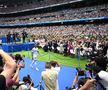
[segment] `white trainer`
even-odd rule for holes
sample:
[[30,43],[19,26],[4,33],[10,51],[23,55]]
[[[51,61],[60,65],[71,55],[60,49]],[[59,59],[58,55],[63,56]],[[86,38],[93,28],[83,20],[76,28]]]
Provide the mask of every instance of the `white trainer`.
[[36,71],[39,71],[38,67],[37,69],[36,67]]

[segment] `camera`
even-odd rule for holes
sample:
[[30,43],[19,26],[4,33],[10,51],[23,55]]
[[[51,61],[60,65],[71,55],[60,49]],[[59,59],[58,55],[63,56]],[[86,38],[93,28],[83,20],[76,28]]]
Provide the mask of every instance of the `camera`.
[[16,54],[15,56],[15,60],[18,61],[19,60],[23,60],[22,56],[20,54]]
[[92,70],[92,67],[97,66],[99,66],[102,70],[106,71],[107,66],[108,62],[107,57],[106,57],[102,55],[97,55],[99,56],[92,57],[91,56],[90,61],[87,65],[86,63],[86,68],[84,69],[88,70]]
[[72,90],[72,88],[70,87],[66,87],[66,90]]
[[28,83],[30,84],[32,79],[31,78],[29,74],[27,75],[28,79]]
[[92,67],[96,65],[90,63],[85,65],[87,67],[84,69],[88,70],[92,70]]
[[78,76],[85,76],[85,71],[78,67],[77,69],[76,67],[77,73],[78,71]]

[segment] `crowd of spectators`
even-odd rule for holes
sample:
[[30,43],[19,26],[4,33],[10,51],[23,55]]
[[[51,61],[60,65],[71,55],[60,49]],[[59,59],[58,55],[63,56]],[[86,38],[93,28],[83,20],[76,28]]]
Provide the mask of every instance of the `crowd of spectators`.
[[[23,43],[32,41],[36,43],[38,41],[40,46],[41,46],[46,53],[48,50],[53,51],[56,53],[58,52],[64,55],[68,55],[72,56],[74,55],[78,55],[79,49],[80,51],[80,55],[85,56],[90,59],[92,58],[93,63],[95,62],[96,67],[93,67],[94,64],[90,63],[86,65],[88,71],[92,71],[92,74],[90,73],[90,79],[86,80],[81,86],[78,82],[78,86],[79,85],[77,90],[88,90],[95,83],[100,84],[107,89],[108,89],[108,84],[106,68],[107,68],[107,64],[106,60],[104,63],[104,57],[108,57],[108,24],[103,23],[105,24],[85,24],[69,25],[51,26],[31,27],[10,28],[0,28],[0,36],[6,36],[9,32],[13,34],[14,31],[18,33],[20,38],[24,38],[23,37],[22,33],[25,31],[28,35],[27,39],[23,41]],[[5,18],[7,19],[2,18],[0,23],[3,24],[27,23],[37,21],[35,22],[50,21],[57,20],[76,19],[87,18],[102,17],[107,16],[108,11],[107,8],[107,4],[103,5],[101,5],[92,7],[88,7],[73,9],[64,10],[51,13],[40,14],[27,16],[13,18]],[[4,60],[4,64],[2,66],[2,70],[0,74],[0,90],[5,90],[6,88],[10,88],[15,84],[22,84],[19,88],[19,90],[23,89],[28,90],[32,87],[33,89],[33,83],[30,77],[24,76],[22,82],[19,82],[19,78],[18,74],[20,69],[25,67],[25,65],[24,61],[22,57],[18,55],[15,56],[9,55],[2,50],[0,50],[0,56],[5,59]],[[47,88],[49,88],[53,87],[54,90],[58,90],[59,88],[58,79],[58,75],[60,70],[60,66],[58,62],[54,61],[50,62],[47,62],[45,68],[46,70],[41,73],[42,75],[42,80],[44,80],[46,90],[52,90]],[[76,73],[76,75],[72,85],[72,89],[74,87],[77,82],[77,79],[79,75],[80,71]],[[94,55],[98,56],[99,57],[94,59]],[[94,79],[93,79],[92,75],[93,73],[95,77]],[[104,90],[106,89],[101,89],[100,88],[96,90]],[[26,86],[27,83],[29,83],[29,87]],[[57,2],[59,0],[53,0]],[[88,68],[88,65],[92,65],[90,66]],[[48,3],[48,0],[44,0],[47,1]],[[92,88],[96,88],[96,85],[95,87]],[[92,57],[93,54],[93,59]]]
[[[31,1],[28,0],[27,2],[21,1],[17,1],[17,3],[15,2],[13,2],[6,5],[7,4],[3,5],[1,2],[0,8],[1,6],[0,11],[2,13],[8,13],[13,12],[26,10],[33,9],[37,8],[44,7],[52,5],[60,4],[65,3],[72,1],[73,0],[29,0]],[[8,3],[8,1],[6,2]],[[49,2],[49,3],[48,4],[48,2]],[[28,6],[29,6],[29,7],[28,8]]]
[[7,28],[0,28],[0,35],[7,35],[8,32],[12,32],[15,31],[19,33],[20,36],[24,29],[28,34],[30,36],[40,37],[42,36],[47,37],[48,40],[54,40],[52,39],[57,40],[63,39],[67,40],[66,39],[68,40],[73,38],[74,40],[78,35],[78,37],[81,36],[81,37],[85,36],[83,37],[87,36],[87,37],[93,34],[95,37],[103,37],[108,35],[108,29],[107,31],[108,25],[108,24],[87,24],[83,25],[82,24],[78,25],[67,25],[55,26],[51,26],[35,27],[30,27],[26,28],[28,27],[16,28],[9,28],[11,29]]
[[103,17],[107,16],[108,10],[108,4],[103,4],[105,5],[98,5],[90,7],[77,8],[73,9],[67,9],[53,12],[49,13],[48,11],[48,13],[36,14],[26,16],[18,17],[17,17],[1,18],[1,20],[0,24],[10,24],[23,23],[38,22],[42,22],[51,21],[58,20],[56,21],[61,20],[71,20],[75,19],[90,18]]
[[[79,47],[79,42],[82,43],[81,46],[82,48],[86,48],[82,46],[85,45],[85,42],[90,42],[92,43],[90,44],[95,43],[95,47],[92,49],[97,48],[99,48],[99,43],[102,44],[103,44],[104,40],[106,42],[108,39],[108,32],[107,27],[108,29],[108,24],[86,24],[84,25],[69,25],[53,26],[37,27],[30,27],[26,28],[28,27],[20,28],[14,28],[8,29],[10,28],[5,28],[5,30],[2,28],[0,29],[1,33],[1,35],[7,35],[8,32],[12,32],[15,31],[19,34],[19,38],[22,38],[23,41],[23,39],[22,35],[23,31],[26,31],[27,35],[27,37],[25,41],[26,42],[35,42],[35,41],[41,44],[39,45],[45,50],[43,51],[48,51],[48,48],[50,48],[50,50],[54,50],[54,52],[59,52],[64,54],[65,55],[70,54],[70,53],[75,55],[76,48]],[[80,53],[83,55],[85,54],[85,51]],[[67,47],[66,48],[66,49],[63,48]]]
[[[31,39],[35,41],[33,42],[37,42],[37,40],[40,44],[41,46],[41,39],[45,39],[44,43],[42,47],[46,53],[45,44],[48,49],[48,50],[53,51],[56,53],[58,52],[63,54],[64,55],[68,55],[72,56],[76,54],[77,56],[78,54],[78,50],[80,50],[80,55],[87,57],[88,59],[90,58],[93,62],[91,62],[85,66],[87,66],[87,70],[90,71],[92,68],[92,74],[90,72],[90,77],[86,79],[85,76],[82,80],[78,79],[80,80],[77,79],[80,72],[81,71],[77,72],[71,88],[66,90],[72,90],[73,86],[75,86],[78,81],[78,90],[88,90],[89,88],[93,88],[90,90],[95,90],[97,87],[98,89],[97,90],[106,90],[104,89],[99,89],[103,87],[102,86],[107,89],[108,84],[106,68],[107,68],[107,63],[104,58],[108,57],[108,41],[107,43],[108,37],[107,39],[108,32],[107,27],[108,29],[108,24],[90,24],[80,25],[76,24],[78,25],[68,25],[54,26],[38,27],[10,28],[1,28],[0,27],[1,35],[5,35],[9,32],[11,32],[15,31],[19,33],[19,35],[22,35],[23,31],[24,31],[29,34],[29,38],[27,39]],[[18,55],[15,56],[17,57],[12,56],[12,58],[3,51],[0,50],[0,54],[5,60],[6,58],[5,62],[6,66],[4,72],[3,70],[0,76],[1,80],[5,83],[1,83],[5,85],[6,86],[0,87],[3,90],[2,88],[11,88],[13,85],[18,83],[18,85],[21,84],[21,85],[19,88],[19,90],[20,90],[20,88],[27,90],[31,88],[31,87],[34,88],[33,85],[33,81],[29,82],[29,80],[27,76],[23,77],[23,81],[21,82],[19,82],[18,76],[19,70],[20,68],[24,68],[25,64],[21,57]],[[49,62],[47,63],[46,64],[45,69],[46,70],[41,73],[42,75],[42,80],[44,81],[45,87],[46,90],[52,90],[47,88],[53,88],[56,90],[59,88],[58,79],[58,75],[60,70],[60,66],[57,62],[53,61],[51,62],[54,63],[56,63],[57,68],[52,64],[52,68]],[[88,65],[94,65],[93,63],[96,63],[97,66],[95,67],[91,67]],[[10,78],[13,73],[14,70],[17,70],[12,78]],[[10,71],[10,73],[6,73],[9,68]],[[95,76],[94,80],[92,76],[92,75],[93,73]],[[29,87],[26,86],[27,83],[29,83]],[[49,82],[53,80],[55,80],[53,82],[49,83]],[[27,40],[24,42],[30,41],[32,40]],[[95,60],[94,57],[95,53],[96,55]],[[16,65],[17,63],[17,69],[15,69]],[[13,63],[13,60],[16,61],[16,64],[14,61]],[[6,85],[6,80],[8,81]],[[97,86],[94,84],[95,82],[97,85]],[[46,74],[49,73],[50,71],[50,74]],[[8,76],[6,75],[11,74]],[[10,59],[11,61],[8,60]],[[92,56],[93,54],[93,58]],[[14,64],[14,68],[13,66]],[[9,76],[9,80],[8,78]],[[101,86],[100,84],[101,82]]]

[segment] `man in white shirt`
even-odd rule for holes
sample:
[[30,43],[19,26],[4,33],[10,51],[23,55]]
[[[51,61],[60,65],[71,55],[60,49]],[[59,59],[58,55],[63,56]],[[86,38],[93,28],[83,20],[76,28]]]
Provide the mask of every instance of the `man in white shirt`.
[[32,50],[32,64],[31,62],[30,67],[34,68],[33,67],[33,63],[34,64],[36,65],[36,70],[39,71],[38,66],[37,68],[37,58],[38,52],[39,54],[38,47],[36,46],[34,46]]
[[95,78],[97,82],[97,90],[104,90],[105,87],[105,90],[108,90],[108,72],[104,71],[99,67],[98,66],[94,66],[93,69],[93,73],[95,76]]
[[[58,75],[59,74],[61,67],[60,69],[60,64],[56,61],[50,61],[51,65],[51,69],[57,71]],[[57,80],[57,90],[59,90],[59,86],[58,79]]]
[[45,89],[43,90],[57,90],[57,83],[58,75],[57,71],[51,69],[51,65],[50,62],[46,62],[45,67],[45,71],[42,71],[41,75],[42,79],[43,80],[45,85]]

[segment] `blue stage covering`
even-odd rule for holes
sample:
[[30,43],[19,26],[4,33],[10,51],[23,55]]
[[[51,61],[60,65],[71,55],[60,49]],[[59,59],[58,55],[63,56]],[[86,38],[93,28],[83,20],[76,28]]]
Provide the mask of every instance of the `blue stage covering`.
[[[0,37],[0,38],[2,41],[2,43],[7,43],[7,38],[4,36]],[[16,38],[16,42],[18,42],[22,40],[20,38]],[[10,41],[13,42],[13,37],[12,38],[11,36]]]
[[31,50],[33,48],[34,44],[35,43],[30,42],[32,43],[28,43],[16,44],[2,44],[2,49],[7,52],[15,52],[25,50]]
[[[37,66],[38,64],[39,71],[36,71],[35,67],[36,68],[35,63],[34,66],[33,64],[34,68],[30,68],[30,63],[31,65],[32,60],[28,58],[24,58],[25,64],[25,68],[23,68],[21,69],[19,74],[21,82],[22,81],[23,77],[28,75],[29,74],[34,83],[34,86],[37,86],[38,85],[40,80],[42,80],[41,77],[41,72],[45,70],[45,62],[39,61],[37,61]],[[58,76],[59,86],[59,90],[66,90],[67,85],[69,87],[73,86],[72,85],[72,83],[76,75],[76,71],[77,73],[76,68],[74,68],[66,66],[61,65],[61,70]],[[79,76],[78,79],[82,77],[86,77],[84,76]],[[42,82],[42,86],[44,87],[44,82]],[[39,86],[38,89],[39,90],[40,90]]]
[[[34,64],[34,68],[30,68],[30,63],[31,65],[32,60],[28,58],[23,59],[25,60],[25,68],[23,68],[21,69],[19,75],[20,75],[20,79],[22,82],[23,77],[28,75],[29,74],[32,79],[34,83],[34,86],[37,86],[38,85],[40,80],[41,80],[41,72],[45,70],[45,62],[37,61],[37,66],[38,64],[39,71],[37,71],[35,70],[35,66]],[[61,66],[61,70],[58,77],[59,83],[59,90],[67,90],[64,88],[68,86],[71,87],[73,81],[76,73],[76,69],[74,68],[69,67],[65,66]],[[44,82],[42,82],[42,86],[44,87]],[[40,88],[37,89],[40,90]]]

